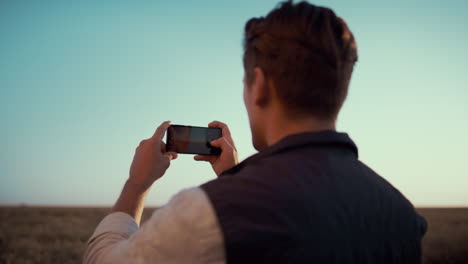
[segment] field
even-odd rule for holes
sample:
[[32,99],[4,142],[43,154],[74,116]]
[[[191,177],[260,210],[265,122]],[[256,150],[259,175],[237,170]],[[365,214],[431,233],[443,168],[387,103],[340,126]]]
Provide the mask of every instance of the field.
[[[63,264],[80,263],[86,242],[101,219],[109,212],[109,208],[64,208],[42,207],[0,207],[0,264],[45,263],[59,263]],[[444,209],[436,208],[422,208],[417,210],[428,220],[429,230],[423,242],[424,263],[468,263],[468,208],[448,208]],[[149,217],[153,209],[146,209],[142,220]]]

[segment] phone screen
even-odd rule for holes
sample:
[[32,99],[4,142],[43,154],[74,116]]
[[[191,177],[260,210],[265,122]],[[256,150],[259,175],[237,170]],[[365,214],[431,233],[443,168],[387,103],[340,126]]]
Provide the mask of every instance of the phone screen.
[[191,154],[214,155],[219,155],[222,151],[218,148],[213,147],[208,143],[211,141],[221,137],[222,135],[221,129],[217,128],[212,128],[176,125],[170,125],[167,131],[166,146],[166,151],[170,151],[180,153]]

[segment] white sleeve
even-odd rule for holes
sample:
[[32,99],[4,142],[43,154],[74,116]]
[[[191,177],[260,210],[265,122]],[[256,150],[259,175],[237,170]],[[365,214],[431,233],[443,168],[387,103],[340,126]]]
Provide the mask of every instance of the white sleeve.
[[151,218],[145,222],[139,230],[134,220],[130,215],[120,212],[113,213],[105,217],[98,226],[88,242],[88,246],[84,256],[83,263],[225,263],[225,251],[222,233],[214,210],[205,192],[199,188],[192,188],[182,191],[174,196],[169,203],[154,212]]

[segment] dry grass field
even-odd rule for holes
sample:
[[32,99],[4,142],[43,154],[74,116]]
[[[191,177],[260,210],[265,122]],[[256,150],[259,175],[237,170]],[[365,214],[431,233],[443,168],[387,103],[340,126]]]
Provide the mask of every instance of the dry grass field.
[[[0,264],[51,263],[59,263],[63,264],[80,263],[86,242],[101,219],[109,212],[109,208],[64,208],[42,207],[26,207],[0,207]],[[423,242],[424,258],[424,263],[468,263],[468,208],[458,209],[423,208],[418,210],[428,220],[429,230]],[[143,220],[150,216],[152,209],[146,209]]]

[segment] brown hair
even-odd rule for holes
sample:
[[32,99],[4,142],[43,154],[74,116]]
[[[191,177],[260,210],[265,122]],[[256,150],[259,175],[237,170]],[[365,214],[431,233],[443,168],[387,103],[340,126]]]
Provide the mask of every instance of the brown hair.
[[299,115],[308,114],[324,119],[336,118],[341,107],[346,97],[349,83],[354,64],[357,60],[357,48],[353,35],[344,20],[336,16],[334,12],[330,9],[313,5],[303,1],[295,4],[291,0],[281,3],[265,17],[255,18],[250,19],[245,25],[244,48],[244,67],[246,74],[246,80],[249,85],[253,82],[253,67],[261,67],[267,79],[272,80],[278,95],[290,114]]

